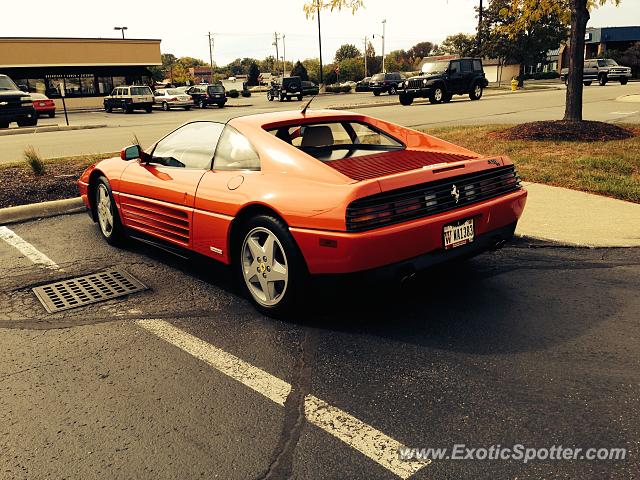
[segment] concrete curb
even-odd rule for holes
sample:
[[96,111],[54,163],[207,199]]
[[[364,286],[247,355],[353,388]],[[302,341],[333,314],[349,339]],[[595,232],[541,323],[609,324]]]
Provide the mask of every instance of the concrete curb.
[[85,205],[80,197],[67,199],[43,202],[0,209],[0,225],[23,222],[36,219],[81,212],[85,210]]
[[640,103],[640,94],[625,94],[627,95],[623,95],[616,98],[615,101],[621,102],[634,103]]
[[0,130],[0,136],[28,134],[52,132],[63,131],[82,130],[89,129],[106,128],[107,124],[95,124],[93,125],[69,125],[71,126],[63,125],[47,125],[40,127],[33,127],[13,129]]

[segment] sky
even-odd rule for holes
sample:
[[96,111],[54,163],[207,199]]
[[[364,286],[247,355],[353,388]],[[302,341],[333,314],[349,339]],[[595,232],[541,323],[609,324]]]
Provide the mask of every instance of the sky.
[[[46,11],[46,15],[31,15],[28,22],[3,23],[0,36],[103,37],[118,37],[121,33],[113,30],[114,26],[127,26],[126,36],[133,38],[156,38],[162,40],[161,49],[163,53],[200,58],[208,62],[209,56],[207,32],[214,33],[214,63],[224,65],[236,58],[249,57],[261,59],[269,55],[275,55],[275,48],[272,44],[274,32],[285,35],[286,59],[295,61],[318,56],[317,20],[306,18],[302,8],[306,0],[252,0],[232,1],[202,0],[185,3],[165,0],[145,1],[112,0],[107,3],[93,2],[90,11],[85,0],[65,0],[63,8],[58,8],[48,0],[31,0],[30,11]],[[447,35],[463,32],[473,33],[476,23],[474,7],[479,0],[365,0],[365,8],[352,15],[350,11],[335,12],[323,11],[321,15],[322,29],[323,61],[330,63],[338,47],[344,43],[352,43],[362,50],[365,35],[371,40],[377,53],[381,53],[382,20],[386,20],[385,52],[408,48],[421,41],[441,42]],[[640,25],[640,0],[622,0],[619,7],[608,5],[592,11],[590,26],[598,27],[607,26]]]

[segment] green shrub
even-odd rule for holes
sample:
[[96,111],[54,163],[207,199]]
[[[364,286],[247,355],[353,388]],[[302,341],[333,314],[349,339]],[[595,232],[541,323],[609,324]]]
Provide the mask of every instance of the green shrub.
[[239,94],[238,90],[234,89],[232,89],[228,91],[228,96],[231,98],[238,98],[240,94]]
[[241,96],[247,98],[247,97],[251,97],[251,92],[248,90],[242,90],[241,92]]
[[25,148],[24,153],[24,159],[27,164],[31,169],[35,175],[40,176],[44,175],[45,171],[45,165],[39,154],[32,145],[30,145]]

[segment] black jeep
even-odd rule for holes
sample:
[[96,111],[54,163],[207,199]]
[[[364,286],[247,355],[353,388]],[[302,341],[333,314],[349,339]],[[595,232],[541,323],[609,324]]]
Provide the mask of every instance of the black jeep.
[[428,98],[431,103],[446,103],[450,101],[453,95],[463,95],[468,94],[471,100],[478,100],[482,97],[483,89],[487,87],[488,83],[484,73],[481,58],[462,58],[458,59],[430,62],[425,64],[420,75],[409,78],[404,84],[404,90],[400,94],[400,104],[405,105],[410,105],[416,97]]
[[267,92],[267,99],[270,101],[277,99],[281,101],[287,100],[287,101],[291,100],[291,97],[297,97],[298,100],[302,100],[304,94],[300,77],[294,76],[277,79],[279,80],[273,81],[270,88]]
[[18,126],[36,126],[38,118],[35,112],[32,99],[29,94],[20,90],[8,76],[0,74],[0,128],[8,128],[11,122],[17,122]]

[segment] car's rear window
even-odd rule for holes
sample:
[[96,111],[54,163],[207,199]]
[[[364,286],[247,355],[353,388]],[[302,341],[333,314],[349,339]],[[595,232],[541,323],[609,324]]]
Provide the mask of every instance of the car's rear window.
[[170,89],[166,90],[167,94],[172,95],[180,95],[184,93],[183,91],[176,89]]
[[378,81],[383,80],[385,79],[385,75],[381,73],[380,74],[376,74],[371,77],[371,80],[374,81]]
[[267,130],[281,140],[299,149],[320,160],[327,162],[344,158],[370,155],[375,152],[401,150],[405,148],[404,144],[390,135],[364,122],[342,121],[299,125],[301,124],[294,124]]
[[224,87],[221,85],[213,85],[208,87],[209,92],[218,93],[223,93],[224,91]]
[[130,92],[131,90],[131,95],[149,95],[152,93],[149,87],[131,87]]

